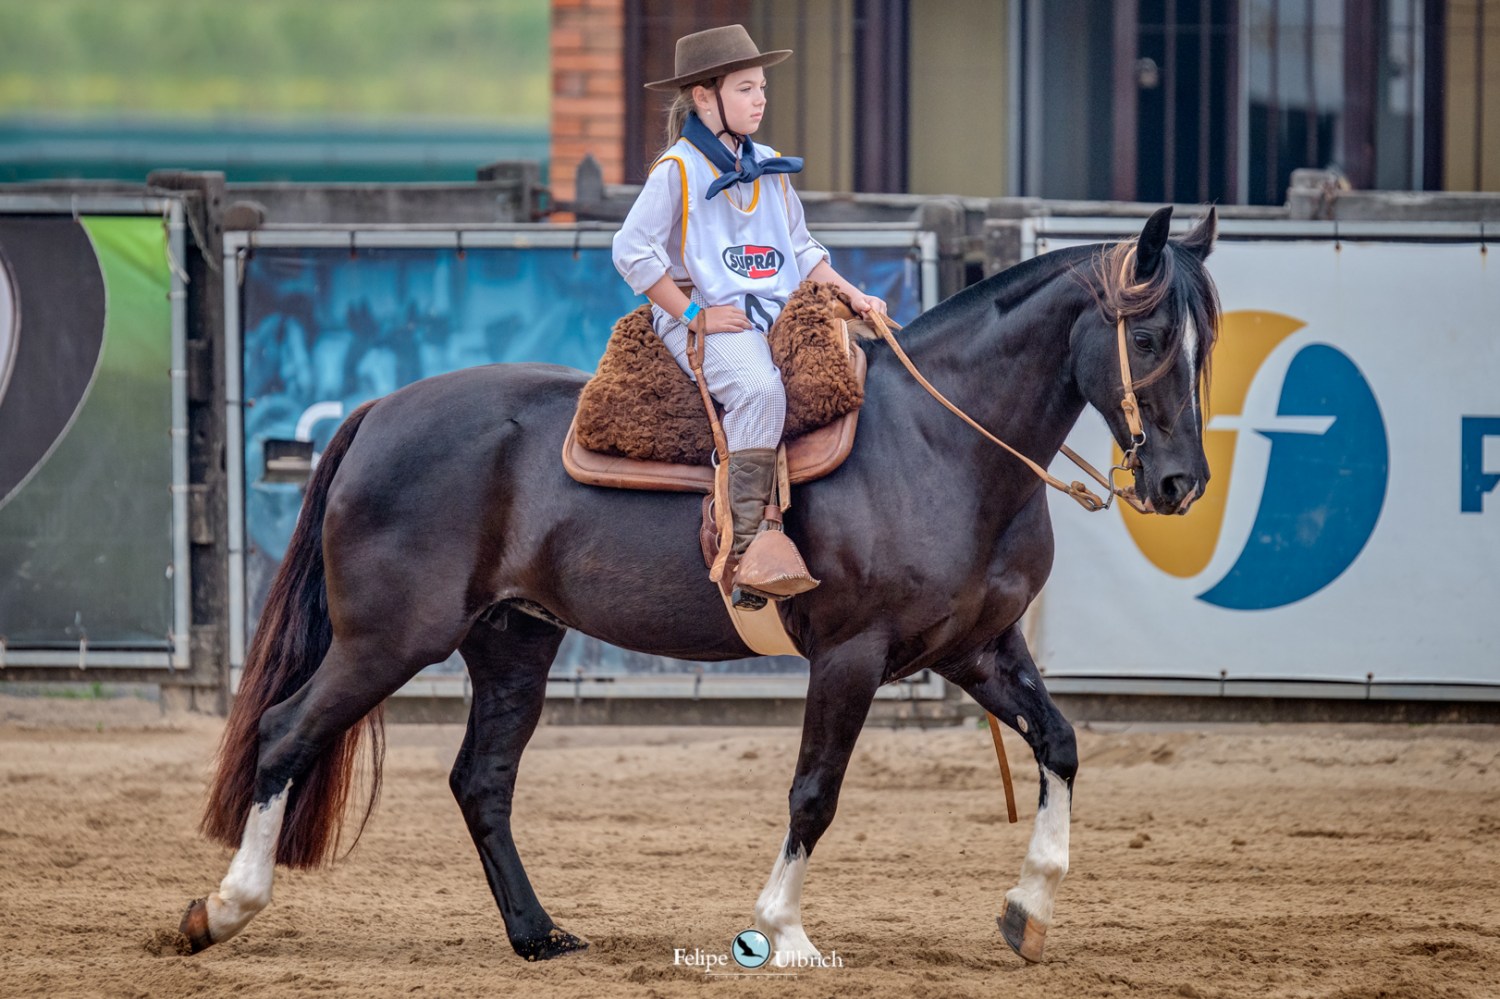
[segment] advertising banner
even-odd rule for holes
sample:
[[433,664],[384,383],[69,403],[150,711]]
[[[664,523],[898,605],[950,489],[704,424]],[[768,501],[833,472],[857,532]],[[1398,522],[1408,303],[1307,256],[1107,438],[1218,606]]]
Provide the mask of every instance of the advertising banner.
[[[12,662],[23,661],[18,649],[170,650],[174,628],[173,365],[172,277],[162,216],[0,215],[0,633]],[[164,657],[140,663],[167,665]]]
[[[1495,685],[1500,697],[1500,409],[1500,272],[1479,241],[1419,242],[1422,233],[1407,231],[1400,239],[1222,239],[1208,262],[1223,299],[1223,328],[1214,359],[1205,441],[1213,479],[1186,517],[1150,517],[1122,508],[1090,515],[1065,498],[1053,497],[1056,566],[1030,621],[1034,651],[1050,677],[1346,682],[1363,685]],[[1090,409],[1068,442],[1095,465],[1111,456],[1112,442],[1102,420]],[[1094,240],[1049,238],[1047,249]]]
[[[415,380],[461,368],[496,362],[550,362],[593,371],[616,320],[642,303],[613,269],[608,233],[529,232],[463,234],[462,250],[444,233],[444,246],[403,245],[368,245],[382,237],[362,232],[356,251],[318,234],[300,244],[296,233],[259,234],[240,262],[244,444],[244,579],[249,635],[294,526],[301,503],[301,484],[266,475],[266,441],[308,441],[319,454],[348,411]],[[917,316],[932,293],[932,276],[915,250],[916,232],[900,234],[815,233],[831,243],[839,271],[888,303],[893,316],[904,322]],[[683,672],[700,668],[622,650],[570,633],[554,672],[597,674]],[[806,671],[802,659],[703,664],[708,673]],[[438,669],[462,672],[456,658]]]

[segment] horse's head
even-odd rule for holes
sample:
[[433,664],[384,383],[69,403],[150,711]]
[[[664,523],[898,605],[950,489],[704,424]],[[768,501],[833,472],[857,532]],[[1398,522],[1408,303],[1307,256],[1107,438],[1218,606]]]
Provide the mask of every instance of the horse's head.
[[[1154,212],[1137,239],[1102,248],[1094,273],[1088,279],[1100,307],[1088,311],[1073,330],[1074,376],[1081,393],[1104,417],[1135,474],[1135,493],[1159,514],[1184,513],[1206,487],[1210,475],[1201,440],[1210,356],[1218,333],[1219,307],[1216,289],[1203,264],[1216,236],[1216,215],[1213,210],[1181,240],[1168,240],[1171,207]],[[1128,364],[1139,413],[1140,434],[1133,433],[1123,400],[1127,394],[1122,371],[1121,350]],[[1123,320],[1124,337],[1120,347],[1119,322]]]

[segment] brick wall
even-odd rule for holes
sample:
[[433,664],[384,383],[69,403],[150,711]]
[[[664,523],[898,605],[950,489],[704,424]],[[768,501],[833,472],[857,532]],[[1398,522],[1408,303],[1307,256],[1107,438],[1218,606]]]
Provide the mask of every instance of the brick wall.
[[624,85],[624,0],[551,0],[551,56],[552,78],[550,185],[556,199],[572,199],[576,167],[588,153],[600,162],[605,183],[622,183],[624,172],[625,105]]

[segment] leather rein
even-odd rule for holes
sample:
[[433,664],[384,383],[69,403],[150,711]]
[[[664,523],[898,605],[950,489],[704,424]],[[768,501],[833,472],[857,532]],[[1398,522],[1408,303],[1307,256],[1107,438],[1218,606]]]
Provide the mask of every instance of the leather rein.
[[1108,510],[1117,496],[1140,513],[1152,512],[1149,504],[1136,495],[1133,486],[1117,487],[1113,480],[1116,473],[1134,471],[1139,465],[1138,451],[1146,442],[1128,361],[1124,315],[1117,316],[1117,343],[1124,394],[1121,403],[1131,437],[1131,444],[1119,463],[1112,466],[1107,477],[1066,445],[1061,446],[1062,452],[1106,491],[1108,498],[1102,499],[1081,482],[1064,483],[1036,462],[998,438],[950,401],[923,376],[907,355],[890,328],[902,328],[895,321],[880,313],[872,311],[863,317],[889,345],[909,373],[929,394],[986,438],[1022,461],[1046,484],[1068,495],[1089,511]]

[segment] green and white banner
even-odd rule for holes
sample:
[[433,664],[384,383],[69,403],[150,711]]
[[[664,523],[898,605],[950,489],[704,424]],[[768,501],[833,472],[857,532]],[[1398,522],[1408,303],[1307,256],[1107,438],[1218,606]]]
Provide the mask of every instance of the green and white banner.
[[166,226],[161,216],[0,214],[0,635],[13,662],[19,650],[171,650],[176,607],[174,550],[173,281]]

